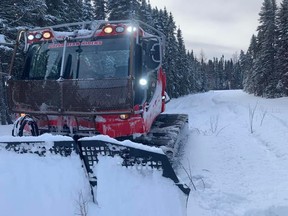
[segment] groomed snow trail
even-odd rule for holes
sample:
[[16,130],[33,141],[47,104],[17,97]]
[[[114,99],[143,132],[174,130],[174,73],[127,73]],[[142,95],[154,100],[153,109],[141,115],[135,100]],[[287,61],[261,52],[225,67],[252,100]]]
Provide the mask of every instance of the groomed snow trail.
[[[288,150],[287,146],[288,134],[288,98],[274,99],[265,99],[252,96],[239,90],[235,91],[211,91],[207,93],[192,95],[174,100],[169,105],[168,111],[172,113],[181,112],[189,114],[190,128],[190,135],[183,164],[190,163],[194,183],[198,189],[191,192],[188,208],[188,215],[215,216],[252,216],[273,215],[284,216],[288,215],[288,174],[287,170],[288,164]],[[249,114],[255,110],[253,118],[249,118]],[[251,134],[251,123],[253,119],[252,130]]]

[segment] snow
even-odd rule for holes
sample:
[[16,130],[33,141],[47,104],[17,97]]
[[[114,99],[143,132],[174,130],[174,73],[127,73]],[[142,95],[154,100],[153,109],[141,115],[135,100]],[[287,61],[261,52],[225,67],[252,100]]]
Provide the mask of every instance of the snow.
[[[79,214],[79,194],[83,194],[83,198],[87,203],[88,215],[107,216],[120,216],[145,215],[162,216],[166,215],[229,216],[288,216],[288,150],[287,146],[288,134],[288,98],[272,99],[265,99],[249,95],[240,90],[230,91],[212,91],[205,93],[191,95],[171,100],[167,105],[167,113],[187,113],[189,117],[189,136],[182,157],[183,166],[190,174],[196,189],[195,191],[184,170],[179,165],[177,171],[179,176],[186,182],[190,182],[191,191],[185,211],[185,198],[179,188],[175,186],[171,180],[161,176],[161,172],[156,170],[147,170],[127,169],[122,167],[120,158],[101,157],[99,162],[94,168],[94,172],[98,179],[98,186],[96,192],[97,205],[92,202],[89,185],[77,154],[66,158],[49,154],[45,157],[29,154],[18,154],[0,149],[0,214],[12,216],[25,215],[74,215]],[[12,126],[0,126],[0,142],[20,139],[9,136]],[[54,136],[46,134],[39,138],[25,138],[39,141],[44,139],[48,142],[60,139],[70,139],[59,136]],[[109,137],[97,136],[98,140],[111,141]],[[136,145],[129,141],[123,141],[121,145]],[[254,111],[253,118],[249,116]]]
[[[168,216],[185,215],[185,201],[182,192],[175,186],[171,180],[163,177],[161,171],[151,170],[138,171],[133,169],[124,169],[120,164],[120,158],[102,158],[95,168],[95,172],[98,179],[99,190],[97,192],[97,200],[99,204],[99,209],[94,215],[113,216],[117,215],[134,216],[145,216],[150,215],[157,216],[170,215]],[[107,179],[107,170],[113,170]]]
[[[186,155],[190,164],[194,181],[198,190],[191,193],[188,206],[188,215],[218,216],[279,215],[288,215],[288,185],[287,178],[288,152],[287,144],[288,136],[287,130],[288,126],[288,98],[274,99],[257,98],[239,91],[213,91],[203,94],[192,95],[172,101],[169,107],[169,112],[173,113],[181,111],[189,114],[190,124],[190,138],[187,144]],[[253,132],[251,134],[249,113],[255,108],[255,114],[253,120]]]
[[[5,35],[1,34],[0,35],[0,49],[11,50],[13,50],[13,48],[7,46],[12,46],[15,44],[9,43],[7,43],[5,37]],[[1,18],[0,21],[1,23]]]
[[6,43],[5,36],[2,34],[0,34],[0,43]]
[[162,149],[160,148],[152,147],[137,143],[135,143],[129,140],[125,140],[121,142],[114,139],[106,135],[98,135],[96,136],[81,138],[80,141],[83,140],[98,140],[102,141],[111,142],[115,144],[120,144],[118,145],[125,146],[140,149],[145,151],[152,152],[160,154],[164,154]]
[[58,156],[53,156],[42,158],[36,155],[28,154],[16,154],[13,152],[0,151],[0,192],[0,214],[3,215],[19,216],[38,215],[45,216],[58,215],[65,215],[69,216],[74,215],[77,210],[77,202],[79,194],[83,194],[87,197],[89,186],[82,169],[80,161],[76,155],[66,158]]

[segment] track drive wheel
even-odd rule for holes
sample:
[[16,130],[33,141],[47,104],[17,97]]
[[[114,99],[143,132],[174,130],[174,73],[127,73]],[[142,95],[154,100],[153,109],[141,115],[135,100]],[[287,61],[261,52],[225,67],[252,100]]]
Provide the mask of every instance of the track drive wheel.
[[25,115],[20,117],[15,121],[12,132],[12,136],[38,136],[39,134],[39,132],[37,124],[33,118],[29,115]]

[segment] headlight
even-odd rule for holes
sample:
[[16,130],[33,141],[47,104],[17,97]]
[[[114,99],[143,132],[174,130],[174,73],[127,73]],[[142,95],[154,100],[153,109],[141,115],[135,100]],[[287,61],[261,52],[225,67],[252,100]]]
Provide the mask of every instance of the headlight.
[[34,39],[34,35],[33,34],[29,34],[27,38],[29,39],[27,40],[33,40]]
[[147,79],[143,78],[142,77],[139,81],[139,84],[142,86],[146,86],[148,82],[147,83]]
[[137,29],[137,28],[132,26],[128,26],[127,29],[127,31],[131,33],[131,32],[135,32]]
[[122,120],[126,120],[131,116],[128,114],[122,114],[118,116],[120,117],[119,118]]

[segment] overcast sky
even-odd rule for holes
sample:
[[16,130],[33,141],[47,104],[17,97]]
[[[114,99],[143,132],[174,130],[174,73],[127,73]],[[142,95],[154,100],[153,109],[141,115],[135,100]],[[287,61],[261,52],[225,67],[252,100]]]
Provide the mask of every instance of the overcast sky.
[[152,7],[157,6],[159,10],[166,6],[168,12],[172,12],[176,25],[181,27],[187,50],[193,50],[198,57],[202,48],[207,58],[220,57],[223,53],[226,58],[230,58],[233,54],[242,50],[246,51],[249,45],[252,34],[256,33],[256,31],[258,24],[259,14],[263,0],[150,0]]

